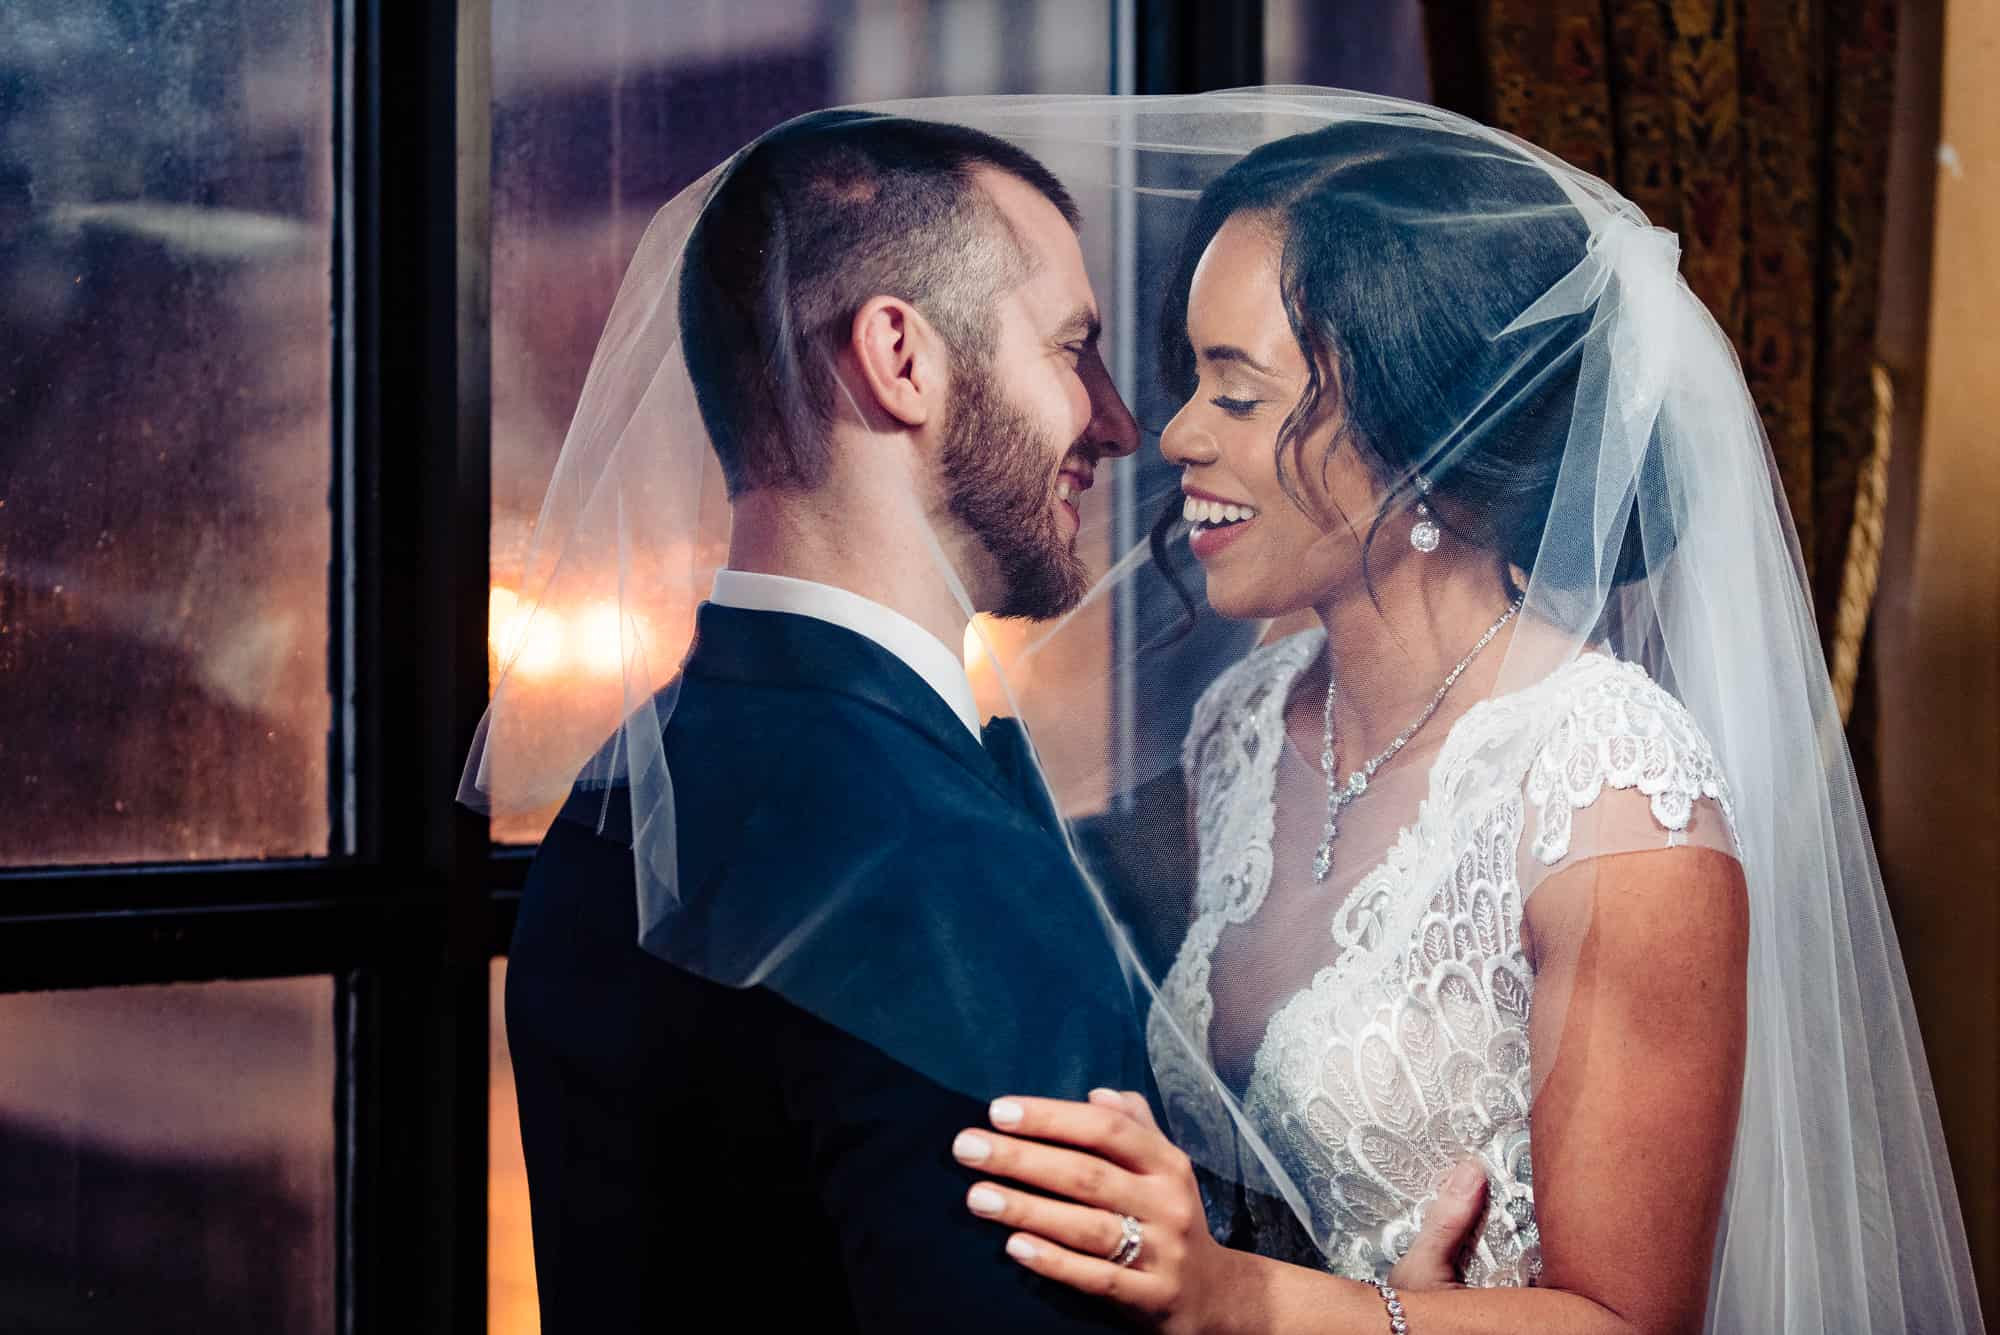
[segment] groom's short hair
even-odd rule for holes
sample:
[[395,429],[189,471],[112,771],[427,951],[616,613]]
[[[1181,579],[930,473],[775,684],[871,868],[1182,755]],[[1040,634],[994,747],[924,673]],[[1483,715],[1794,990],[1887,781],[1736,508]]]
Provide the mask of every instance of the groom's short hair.
[[1006,172],[1034,186],[1076,227],[1078,211],[1062,184],[1032,156],[998,138],[966,127],[853,111],[830,111],[797,118],[761,138],[726,167],[688,239],[679,290],[680,347],[731,497],[761,487],[811,488],[825,479],[832,424],[855,411],[834,374],[834,358],[862,304],[877,296],[896,296],[921,310],[948,345],[954,371],[990,360],[994,344],[993,298],[1028,276],[1034,261],[999,209],[973,177],[981,166]]

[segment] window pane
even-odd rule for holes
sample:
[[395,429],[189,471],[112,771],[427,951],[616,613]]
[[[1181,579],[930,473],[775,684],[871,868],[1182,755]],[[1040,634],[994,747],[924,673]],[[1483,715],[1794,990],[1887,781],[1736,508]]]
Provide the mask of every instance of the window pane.
[[[618,281],[652,212],[734,149],[784,119],[821,107],[864,100],[946,93],[1109,91],[1112,0],[689,0],[666,7],[647,0],[583,0],[561,7],[534,0],[494,0],[493,339],[493,639],[503,644],[530,531]],[[592,656],[555,647],[544,658],[547,672],[588,671]],[[546,821],[498,821],[495,837],[520,843],[537,840]]]
[[333,1329],[333,985],[327,977],[0,996],[0,1178],[7,1198],[0,1212],[0,1330],[182,1333],[208,1335],[218,1331],[329,1332]]
[[1379,93],[1426,102],[1431,93],[1421,0],[1266,0],[1265,15],[1264,82],[1272,84],[1307,84]]
[[0,820],[0,863],[11,865],[296,855],[325,852],[329,518],[331,0],[8,0],[0,13],[0,438]]
[[503,957],[493,960],[490,967],[488,1262],[488,1328],[491,1335],[536,1335],[540,1328],[525,1165],[511,1061],[504,1020],[504,993],[507,960]]

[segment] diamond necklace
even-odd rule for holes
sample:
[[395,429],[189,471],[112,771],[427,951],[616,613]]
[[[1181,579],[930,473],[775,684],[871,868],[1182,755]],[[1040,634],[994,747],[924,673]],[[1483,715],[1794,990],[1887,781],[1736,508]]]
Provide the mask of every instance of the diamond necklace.
[[1461,674],[1522,607],[1518,596],[1452,669],[1421,713],[1383,750],[1350,774],[1345,784],[1337,783],[1335,745],[1332,715],[1337,685],[1329,654],[1329,681],[1323,711],[1323,747],[1320,760],[1328,791],[1327,809],[1322,839],[1315,854],[1313,869],[1315,883],[1323,883],[1332,868],[1332,845],[1337,832],[1338,813],[1363,793],[1379,768],[1398,753],[1431,718]]

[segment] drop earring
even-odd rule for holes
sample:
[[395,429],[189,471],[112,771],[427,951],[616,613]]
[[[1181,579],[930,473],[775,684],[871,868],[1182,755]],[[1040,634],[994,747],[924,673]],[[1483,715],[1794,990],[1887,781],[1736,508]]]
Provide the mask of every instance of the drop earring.
[[1420,473],[1415,476],[1414,486],[1420,497],[1414,509],[1417,517],[1409,533],[1410,544],[1416,551],[1427,554],[1435,551],[1441,543],[1441,532],[1425,499],[1430,492],[1431,484],[1425,476]]

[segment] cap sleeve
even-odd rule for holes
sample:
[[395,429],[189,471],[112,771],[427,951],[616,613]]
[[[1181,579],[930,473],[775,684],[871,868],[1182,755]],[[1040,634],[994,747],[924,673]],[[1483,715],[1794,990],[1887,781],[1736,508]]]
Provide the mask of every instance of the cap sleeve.
[[1575,670],[1578,678],[1530,761],[1525,788],[1530,817],[1525,864],[1541,873],[1591,856],[1697,844],[1739,855],[1728,788],[1711,745],[1688,710],[1639,666],[1593,655]]

